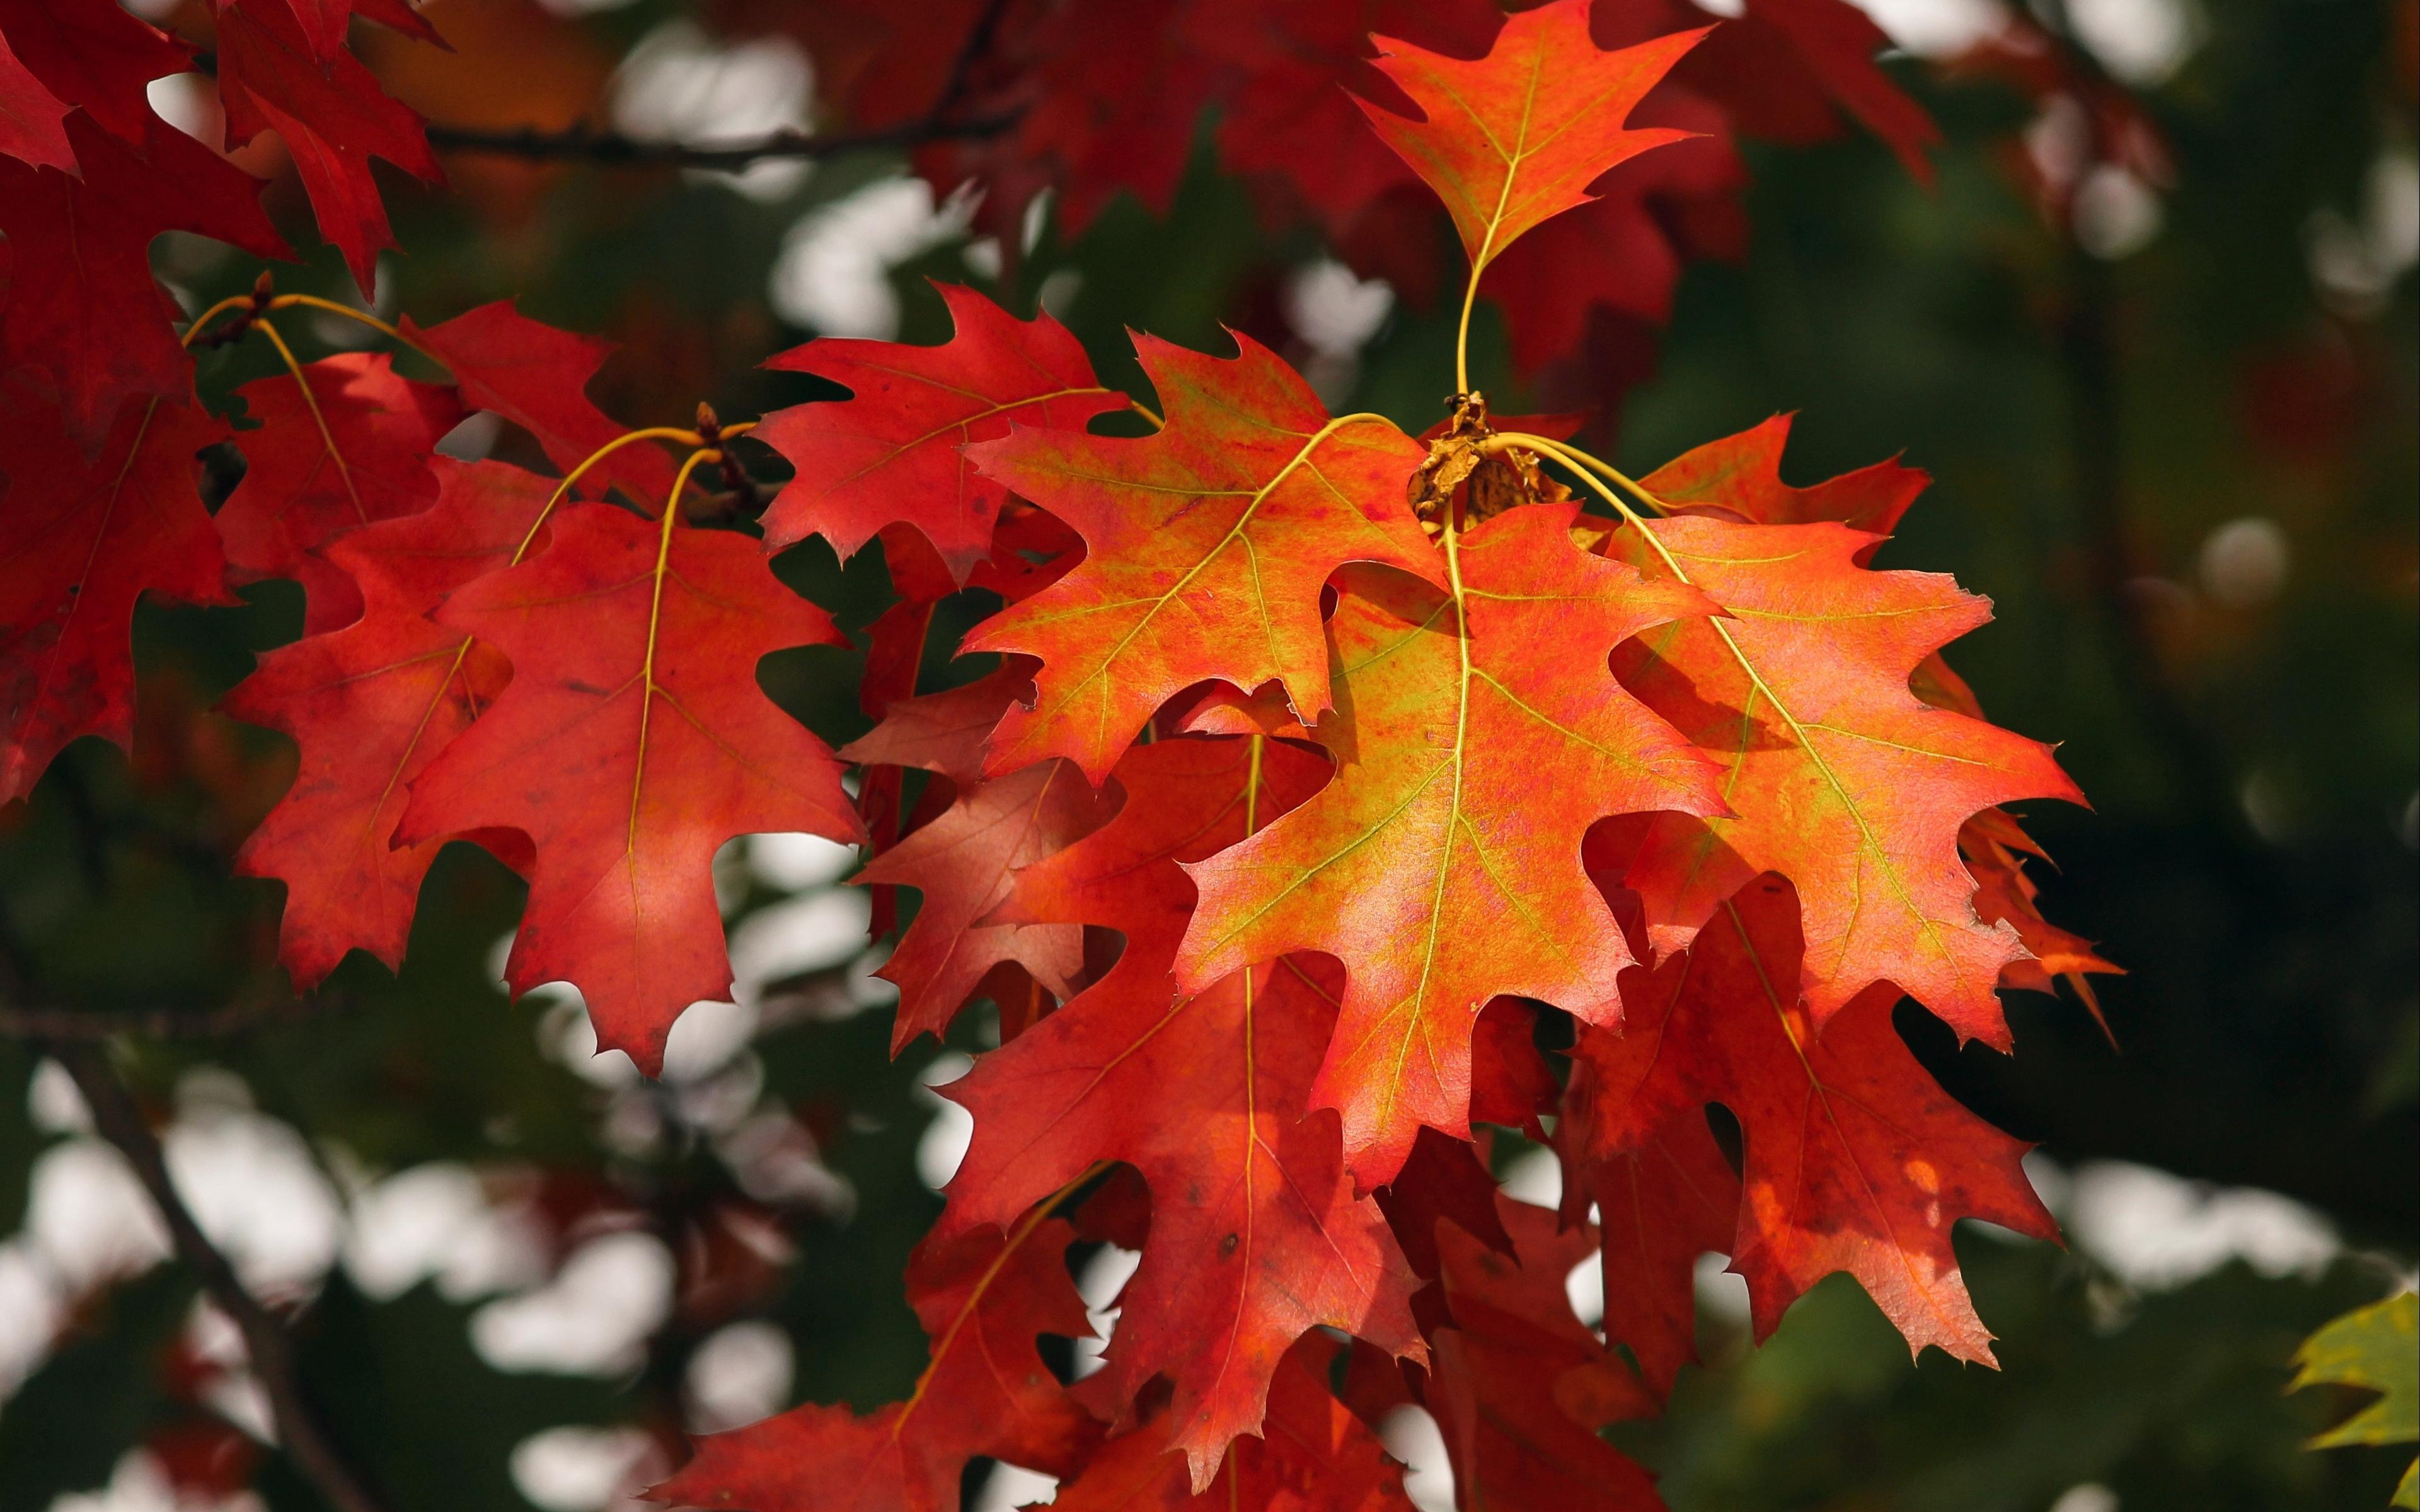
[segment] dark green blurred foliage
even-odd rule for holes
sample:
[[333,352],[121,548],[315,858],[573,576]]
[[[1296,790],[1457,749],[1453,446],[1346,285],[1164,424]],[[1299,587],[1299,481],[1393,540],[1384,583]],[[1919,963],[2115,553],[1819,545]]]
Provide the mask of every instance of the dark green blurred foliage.
[[[2047,223],[2007,170],[2031,107],[1999,85],[1899,67],[1949,133],[1930,193],[1862,137],[1805,150],[1753,149],[1748,256],[1689,270],[1652,378],[1625,396],[1610,455],[1638,471],[1784,409],[1800,412],[1788,473],[1802,483],[1900,451],[1936,478],[1882,564],[1949,572],[1996,602],[1998,621],[1950,651],[1999,722],[2055,742],[2097,810],[2026,814],[2061,866],[2043,877],[2045,911],[2129,969],[2102,986],[2117,1050],[2071,999],[2015,998],[2016,1056],[1963,1050],[1922,1013],[1901,1014],[1919,1055],[1969,1104],[2066,1162],[2116,1158],[2294,1196],[2388,1262],[2343,1259],[2316,1281],[2228,1267],[2170,1292],[2134,1296],[2083,1257],[1968,1235],[1961,1250],[2004,1369],[1918,1362],[1843,1278],[1820,1288],[1754,1352],[1709,1323],[1713,1368],[1685,1376],[1668,1420],[1622,1430],[1683,1508],[2043,1509],[2080,1482],[2107,1485],[2125,1510],[2372,1508],[2394,1483],[2393,1454],[2299,1448],[2353,1403],[2325,1391],[2282,1396],[2296,1343],[2411,1267],[2420,1231],[2420,1138],[2413,1101],[2420,559],[2420,316],[2408,266],[2366,303],[2320,289],[2311,271],[2315,216],[2358,217],[2379,155],[2414,152],[2411,85],[2394,39],[2411,8],[2366,0],[2209,0],[2190,61],[2145,99],[2176,158],[2156,237],[2106,262]],[[794,1116],[849,1194],[838,1206],[759,1204],[673,1096],[600,1089],[540,1044],[544,1004],[507,1005],[489,964],[522,891],[501,865],[458,845],[434,870],[400,976],[356,955],[310,1015],[266,1012],[246,1032],[204,1041],[130,1040],[121,1067],[147,1105],[164,1115],[181,1072],[221,1065],[346,1169],[378,1173],[453,1160],[566,1193],[560,1243],[611,1223],[662,1236],[680,1267],[671,1316],[633,1370],[602,1380],[493,1370],[470,1348],[466,1304],[422,1287],[373,1303],[337,1273],[294,1309],[307,1376],[342,1442],[402,1507],[514,1508],[509,1450],[545,1427],[635,1423],[676,1444],[690,1355],[727,1321],[769,1319],[797,1347],[791,1397],[873,1406],[908,1389],[924,1355],[899,1275],[939,1202],[916,1172],[930,1041],[891,1061],[886,1011],[848,1014],[839,971],[785,984],[754,1043],[764,1105]],[[0,939],[14,975],[70,1010],[210,1011],[277,1000],[275,885],[228,880],[227,855],[283,785],[283,741],[201,712],[301,622],[290,588],[265,584],[238,610],[140,609],[145,720],[134,761],[85,742],[0,826]],[[630,343],[595,392],[629,424],[679,423],[701,397],[732,419],[831,391],[752,365],[800,338],[768,305],[767,275],[791,223],[898,170],[872,155],[826,163],[772,203],[666,173],[573,168],[533,177],[514,212],[397,188],[396,306],[431,322],[489,299]],[[925,276],[978,283],[1024,311],[1047,286],[1109,380],[1140,389],[1125,328],[1223,351],[1222,321],[1301,357],[1280,291],[1319,244],[1300,228],[1270,231],[1204,151],[1168,218],[1120,203],[1070,243],[1050,229],[1002,280],[977,278],[954,239],[894,270],[907,341],[947,334]],[[0,1409],[0,1512],[102,1484],[121,1452],[175,1412],[158,1381],[194,1291],[170,1266],[80,1303],[51,1358]],[[1379,409],[1416,431],[1436,419],[1450,366],[1452,310],[1399,306],[1331,406]],[[861,733],[854,651],[774,656],[759,672],[774,698],[835,744]],[[16,1228],[44,1134],[26,1119],[32,1052],[0,1042],[0,1233]],[[814,542],[781,559],[783,577],[860,633],[883,601],[878,549],[843,565]],[[2201,568],[2213,531],[2266,519],[2288,552],[2275,597],[2226,603]],[[253,265],[170,238],[161,266],[197,301],[248,287]],[[1528,402],[1482,307],[1474,375],[1505,411]],[[685,8],[648,0],[583,23],[610,54]],[[779,1238],[759,1268],[733,1268],[708,1242],[742,1213]],[[204,361],[206,399],[276,369],[257,343]],[[279,1511],[315,1504],[270,1456],[259,1487]],[[608,1138],[612,1109],[654,1097],[646,1138]],[[332,255],[278,283],[350,298]],[[934,652],[925,687],[972,674]],[[960,629],[988,607],[970,594],[943,612]],[[741,887],[735,918],[777,901]]]
[[2316,1284],[2278,1285],[2234,1264],[2174,1291],[2143,1298],[2055,1250],[1969,1235],[1959,1247],[1980,1310],[2001,1335],[1997,1374],[1930,1354],[1910,1369],[1903,1342],[1854,1284],[1838,1275],[1812,1291],[1762,1350],[1728,1339],[1729,1367],[1683,1376],[1669,1419],[1620,1431],[1617,1438],[1659,1471],[1675,1509],[1888,1508],[1896,1512],[2028,1512],[2084,1484],[2107,1488],[2121,1507],[2270,1508],[2383,1506],[2402,1466],[2392,1452],[2313,1456],[2303,1445],[2344,1403],[2275,1399],[2276,1359],[2338,1304],[2376,1296],[2383,1279],[2374,1266],[2342,1263]]

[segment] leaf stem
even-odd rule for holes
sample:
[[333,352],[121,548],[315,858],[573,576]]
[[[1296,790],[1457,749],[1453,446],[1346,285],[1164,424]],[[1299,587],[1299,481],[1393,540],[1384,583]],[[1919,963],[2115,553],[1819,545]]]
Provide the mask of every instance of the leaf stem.
[[1647,519],[1603,480],[1609,478],[1659,514],[1669,513],[1668,506],[1644,486],[1602,459],[1545,437],[1525,432],[1499,432],[1490,442],[1497,449],[1515,447],[1533,451],[1559,461],[1578,474],[1582,482],[1611,504],[1644,538],[1678,581],[1690,585],[1691,579],[1655,532],[1647,528]]
[[1460,312],[1455,352],[1456,377],[1456,393],[1466,394],[1471,391],[1467,363],[1467,345],[1477,289],[1484,265],[1474,260]]
[[[624,433],[597,449],[565,475],[530,526],[506,565],[515,565],[521,561],[554,509],[586,471],[623,446],[644,440],[666,440],[695,448],[702,445],[703,440],[695,430],[679,427],[659,426],[643,428]],[[688,471],[685,467],[681,477],[686,480]],[[677,484],[673,501],[677,501]]]
[[189,348],[207,328],[223,315],[234,310],[255,307],[256,296],[248,294],[225,297],[210,306],[190,322],[180,339],[180,345]]
[[367,524],[369,520],[349,468],[337,444],[331,426],[298,359],[281,334],[264,316],[253,323],[269,340],[298,386],[304,405],[320,435],[327,455],[333,462],[360,524]]
[[272,310],[299,307],[313,309],[351,320],[377,332],[449,372],[452,366],[430,348],[408,336],[397,327],[355,307],[308,294],[289,293],[276,296],[269,301],[267,308]]

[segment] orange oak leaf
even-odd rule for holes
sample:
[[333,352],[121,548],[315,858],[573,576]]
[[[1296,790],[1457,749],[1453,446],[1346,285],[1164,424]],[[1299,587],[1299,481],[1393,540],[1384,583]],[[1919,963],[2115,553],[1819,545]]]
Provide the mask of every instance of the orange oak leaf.
[[2091,942],[2049,921],[2040,910],[2037,884],[2024,869],[2024,856],[2041,854],[2007,811],[1995,809],[1981,811],[1961,827],[1959,851],[1977,882],[1976,910],[1986,925],[2005,921],[2016,931],[2027,952],[2003,966],[2002,985],[2048,993],[2054,991],[2055,980],[2064,979],[2071,985],[2105,1035],[2115,1040],[2088,979],[2090,974],[2122,974],[2124,969],[2100,956]]
[[1834,521],[1878,537],[1889,536],[1916,497],[1931,483],[1929,474],[1891,459],[1861,468],[1811,486],[1794,486],[1780,479],[1780,463],[1795,416],[1782,412],[1745,431],[1699,446],[1667,463],[1641,481],[1655,497],[1686,512],[1711,512],[1760,524],[1781,525]]
[[[1187,166],[1195,125],[1211,93],[1209,72],[1180,35],[1186,0],[1068,0],[1032,11],[1023,23],[989,30],[981,7],[935,7],[996,38],[1008,80],[985,97],[986,105],[1009,108],[1007,130],[986,137],[928,142],[914,155],[918,170],[930,182],[955,185],[979,177],[988,189],[975,210],[977,225],[1015,249],[1029,204],[1044,189],[1055,190],[1053,214],[1069,236],[1083,230],[1117,193],[1130,193],[1156,213],[1167,212]],[[941,28],[909,23],[899,29],[908,48],[929,51]]]
[[[240,874],[282,880],[288,889],[281,926],[280,959],[301,988],[318,983],[354,948],[396,967],[402,957],[421,883],[446,835],[402,846],[392,843],[415,778],[494,700],[511,677],[510,664],[495,649],[426,617],[454,589],[508,560],[530,535],[554,488],[552,481],[500,463],[435,459],[442,493],[427,514],[381,522],[352,533],[333,547],[327,568],[357,585],[364,610],[349,625],[266,653],[257,671],[225,697],[225,713],[288,734],[301,749],[296,781],[237,853]],[[489,834],[481,843],[518,862],[509,840]]]
[[[1959,852],[1977,883],[1976,911],[1985,925],[2006,921],[2015,930],[2027,951],[2002,967],[2002,986],[2053,993],[2055,980],[2067,980],[2114,1048],[2117,1041],[2088,978],[2093,974],[2123,974],[2123,968],[2099,956],[2091,942],[2049,921],[2039,909],[2038,885],[2024,869],[2025,856],[2048,862],[2049,856],[2009,811],[1995,807],[1974,814],[1960,830]],[[1978,697],[1938,652],[1920,664],[1909,682],[1913,692],[1926,703],[1980,720],[1985,717]]]
[[1327,1371],[1337,1347],[1323,1337],[1308,1336],[1288,1352],[1272,1376],[1264,1430],[1261,1438],[1236,1441],[1207,1489],[1197,1491],[1187,1458],[1168,1443],[1165,1421],[1157,1418],[1101,1447],[1075,1481],[1062,1488],[1052,1504],[1065,1512],[1230,1512],[1246,1506],[1257,1512],[1410,1512],[1399,1468],[1384,1454],[1377,1437],[1327,1388]]
[[[623,434],[625,430],[585,396],[591,378],[615,349],[611,342],[561,330],[523,316],[507,301],[496,301],[432,327],[419,327],[408,314],[400,321],[402,335],[449,368],[466,408],[489,411],[532,434],[557,467],[568,471]],[[674,468],[663,453],[647,444],[620,447],[583,477],[617,485],[636,502],[656,509],[669,494]]]
[[1300,801],[1326,777],[1326,762],[1297,747],[1249,738],[1175,738],[1130,749],[1115,770],[1125,803],[1102,829],[1021,872],[1002,918],[1109,926],[1125,935],[1125,952],[1104,979],[940,1090],[974,1115],[974,1137],[951,1188],[940,1233],[1002,1221],[1104,1158],[1136,1165],[1152,1192],[1150,1233],[1105,1360],[1111,1391],[1125,1404],[1157,1374],[1174,1385],[1164,1440],[1189,1457],[1194,1489],[1206,1488],[1235,1436],[1259,1431],[1271,1374],[1294,1341],[1322,1324],[1344,1329],[1399,1356],[1422,1352],[1407,1300],[1414,1282],[1374,1203],[1354,1197],[1332,1114],[1305,1115],[1307,1093],[1336,1012],[1319,972],[1285,961],[1227,977],[1195,997],[1178,997],[1169,968],[1194,897],[1181,862],[1208,855]]
[[1382,36],[1376,67],[1423,112],[1418,120],[1364,102],[1363,111],[1378,133],[1417,170],[1446,204],[1476,274],[1527,231],[1554,215],[1590,201],[1589,184],[1623,161],[1690,134],[1678,130],[1627,128],[1629,113],[1706,32],[1686,30],[1620,51],[1601,51],[1589,35],[1592,0],[1555,0],[1507,18],[1486,57],[1458,59]]
[[1194,991],[1247,964],[1299,950],[1326,951],[1344,963],[1349,986],[1311,1103],[1342,1111],[1348,1161],[1363,1188],[1386,1182],[1403,1164],[1420,1124],[1467,1136],[1474,1019],[1499,994],[1539,998],[1602,1024],[1620,1019],[1619,974],[1633,959],[1606,904],[1581,864],[1582,835],[1600,817],[1644,810],[1720,811],[1708,762],[1615,683],[1605,659],[1618,642],[1676,616],[1703,612],[1703,598],[1580,552],[1568,539],[1575,505],[1516,507],[1450,540],[1451,593],[1374,568],[1348,570],[1329,633],[1337,672],[1336,711],[1315,732],[1338,762],[1338,778],[1311,800],[1252,838],[1189,869],[1202,894],[1177,964],[1180,985]]
[[1609,1423],[1655,1415],[1656,1406],[1633,1371],[1573,1313],[1564,1280],[1596,1242],[1586,1224],[1560,1229],[1553,1211],[1497,1196],[1498,1216],[1512,1243],[1508,1255],[1448,1224],[1436,1231],[1450,1326],[1438,1329],[1425,1400],[1442,1433],[1454,1473],[1458,1504],[1466,1508],[1522,1507],[1583,1509],[1587,1512],[1662,1512],[1650,1474],[1597,1435]]
[[1975,883],[1958,856],[1957,833],[1973,813],[2013,798],[2042,795],[2082,800],[2046,746],[1916,699],[1908,679],[1931,653],[1989,619],[1988,601],[1962,593],[1946,575],[1869,571],[1856,564],[1879,538],[1832,523],[1760,527],[1704,517],[1671,517],[1615,532],[1608,548],[1659,575],[1678,573],[1722,607],[1723,616],[1666,625],[1616,653],[1621,682],[1720,763],[1729,817],[1658,816],[1624,875],[1643,901],[1650,940],[1659,953],[1683,948],[1729,896],[1765,870],[1795,880],[1807,911],[1804,992],[1819,1026],[1873,982],[1889,981],[1920,1000],[1966,1037],[2007,1049],[2009,1036],[1993,990],[2005,966],[2024,949],[2012,927],[1985,925],[1974,912]]
[[0,154],[14,158],[31,166],[72,170],[76,162],[66,132],[65,120],[69,109],[14,53],[4,31],[0,33]]
[[305,634],[337,628],[360,615],[363,602],[348,576],[328,563],[323,548],[350,532],[377,520],[416,513],[434,502],[439,486],[429,464],[434,446],[463,416],[451,388],[402,378],[385,354],[344,353],[306,364],[302,376],[260,378],[237,391],[260,427],[237,433],[235,442],[248,464],[242,480],[214,517],[230,563],[243,581],[271,577],[297,578],[305,588]]
[[861,833],[830,749],[763,694],[754,672],[762,656],[789,645],[842,643],[828,616],[781,584],[749,538],[645,519],[605,504],[558,510],[545,551],[455,591],[436,617],[493,645],[512,662],[513,678],[491,709],[453,741],[416,780],[396,838],[405,844],[480,829],[520,830],[535,847],[529,903],[505,971],[515,993],[562,979],[582,988],[603,1047],[623,1049],[652,1074],[673,1022],[691,1001],[727,996],[732,979],[709,872],[715,849],[740,833],[803,830],[852,841]]
[[971,288],[936,285],[953,317],[954,337],[939,347],[826,337],[775,356],[764,365],[774,370],[812,373],[850,389],[847,401],[802,404],[768,414],[753,434],[783,455],[798,471],[763,515],[767,543],[774,550],[819,533],[846,560],[889,524],[905,523],[924,534],[959,585],[991,550],[993,526],[1009,494],[1004,485],[982,475],[961,450],[965,443],[1006,437],[1013,424],[1079,432],[1093,416],[1126,407],[1125,395],[1101,386],[1077,339],[1047,314],[1021,322]]
[[[1782,482],[1778,468],[1793,417],[1783,413],[1744,432],[1698,447],[1650,474],[1644,485],[1656,498],[1683,511],[1765,524],[1796,524],[1833,520],[1877,536],[1854,557],[1864,566],[1931,480],[1926,474],[1890,459],[1802,488]],[[2107,1033],[2086,974],[2119,969],[2094,953],[2086,941],[2046,921],[2034,903],[2035,885],[2025,876],[2018,853],[2042,854],[2005,812],[1994,808],[1976,814],[1960,829],[1959,851],[1978,886],[1974,908],[1984,925],[2009,921],[2030,954],[2014,955],[2002,966],[2001,984],[2049,991],[2053,977],[2067,976]],[[1909,681],[1913,694],[1926,703],[1980,722],[1986,717],[1973,691],[1936,651],[1920,661]]]
[[238,0],[219,9],[216,26],[219,92],[225,110],[225,144],[232,150],[266,131],[275,131],[287,147],[323,235],[340,250],[356,284],[365,294],[375,293],[378,253],[396,244],[370,163],[375,156],[432,185],[444,177],[416,114],[387,95],[366,67],[341,47],[331,56],[318,56],[296,11],[284,0]]
[[1018,870],[1060,850],[1094,827],[1103,814],[1103,798],[1066,763],[1051,761],[986,781],[981,775],[983,738],[1005,708],[1031,687],[1032,662],[1015,657],[977,683],[893,703],[881,725],[839,752],[843,760],[930,769],[950,779],[956,790],[951,808],[878,856],[855,879],[862,885],[915,887],[923,896],[916,916],[879,974],[901,989],[892,1039],[894,1053],[921,1032],[942,1033],[993,967],[1013,960],[1058,998],[1070,996],[1084,962],[1082,930],[1075,924],[996,921],[990,917],[1008,899]]
[[1884,986],[1863,993],[1819,1031],[1808,1005],[1789,991],[1798,977],[1800,900],[1785,879],[1767,873],[1725,902],[1688,951],[1640,976],[1629,992],[1630,1015],[1620,1036],[1584,1028],[1575,1055],[1594,1083],[1588,1153],[1605,1158],[1663,1136],[1668,1118],[1718,1102],[1736,1115],[1745,1133],[1745,1177],[1730,1267],[1747,1280],[1757,1337],[1768,1336],[1787,1306],[1826,1274],[1846,1270],[1862,1283],[1916,1352],[1931,1344],[1964,1361],[1992,1364],[1991,1336],[1974,1311],[1950,1238],[1957,1219],[1978,1217],[2040,1239],[2057,1235],[2021,1167],[2025,1147],[1958,1105],[1918,1065],[1891,1022],[1898,994]]
[[1329,417],[1302,378],[1267,348],[1238,334],[1239,356],[1225,361],[1138,335],[1137,351],[1166,409],[1166,428],[1137,440],[1022,428],[967,449],[984,473],[1057,516],[1085,539],[1088,556],[1063,579],[975,628],[968,650],[1027,653],[1042,659],[1033,707],[1010,709],[995,738],[986,769],[997,773],[1063,755],[1097,785],[1158,705],[1189,685],[1216,677],[1247,691],[1276,679],[1305,719],[1328,707],[1327,664],[1319,624],[1321,586],[1344,563],[1385,563],[1442,585],[1443,568],[1405,501],[1405,481],[1424,452],[1381,416]]
[[678,1506],[770,1512],[956,1512],[964,1467],[983,1455],[1051,1474],[1072,1475],[1099,1437],[1099,1427],[1063,1390],[1035,1350],[1035,1335],[1089,1335],[1088,1317],[1063,1261],[1075,1232],[1038,1209],[1006,1233],[987,1228],[949,1240],[928,1236],[910,1257],[908,1297],[932,1342],[929,1361],[909,1397],[861,1417],[845,1406],[809,1404],[737,1430],[706,1436],[689,1465],[644,1495]]
[[0,321],[0,371],[25,365],[48,375],[63,411],[56,419],[87,452],[98,449],[128,397],[191,401],[191,365],[171,324],[178,313],[153,278],[148,260],[149,242],[163,231],[180,230],[225,241],[268,258],[288,255],[258,205],[259,183],[202,144],[155,117],[145,117],[132,145],[80,112],[69,116],[66,129],[79,165],[76,175],[0,158],[0,232],[11,249],[4,319]]
[[0,557],[0,804],[28,793],[62,747],[90,733],[130,749],[133,724],[132,617],[138,596],[147,594],[194,604],[230,604],[219,542],[196,488],[195,452],[225,438],[225,427],[200,410],[171,402],[131,399],[121,406],[98,455],[89,457],[67,436],[57,409],[34,398],[21,383],[4,392],[11,421],[3,493],[12,544]]

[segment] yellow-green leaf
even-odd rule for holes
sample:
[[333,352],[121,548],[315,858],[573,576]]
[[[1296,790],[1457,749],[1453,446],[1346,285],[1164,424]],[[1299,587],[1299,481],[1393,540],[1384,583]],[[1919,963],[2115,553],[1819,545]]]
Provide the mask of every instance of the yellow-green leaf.
[[[2420,1295],[2407,1292],[2345,1315],[2321,1327],[2304,1343],[2294,1358],[2299,1370],[2288,1390],[2322,1383],[2354,1386],[2382,1394],[2345,1422],[2309,1441],[2312,1449],[2358,1444],[2389,1444],[2420,1442]],[[2420,1459],[2403,1476],[2391,1504],[2398,1508],[2420,1508]]]

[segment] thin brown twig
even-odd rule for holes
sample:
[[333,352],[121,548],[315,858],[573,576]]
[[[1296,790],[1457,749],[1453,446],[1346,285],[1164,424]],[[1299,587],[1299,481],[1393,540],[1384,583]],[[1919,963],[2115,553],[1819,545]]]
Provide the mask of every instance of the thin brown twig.
[[315,994],[299,996],[238,1003],[212,1009],[165,1007],[126,1011],[96,1011],[58,1008],[23,1008],[0,1002],[0,1039],[94,1043],[126,1034],[165,1040],[201,1040],[231,1037],[260,1027],[310,1016],[327,1005]]
[[865,131],[812,134],[787,129],[749,140],[716,146],[644,141],[582,124],[553,132],[534,128],[489,129],[431,124],[426,131],[431,145],[442,150],[481,153],[539,161],[574,161],[607,166],[660,166],[737,171],[762,161],[823,159],[853,152],[906,147],[939,140],[980,140],[1000,134],[1015,124],[1015,116],[985,116],[954,122],[923,118],[895,127]]
[[240,1329],[255,1374],[269,1402],[281,1450],[337,1512],[381,1512],[381,1506],[331,1442],[302,1383],[290,1339],[281,1322],[244,1287],[228,1260],[204,1234],[169,1177],[161,1146],[102,1051],[89,1044],[54,1040],[45,1047],[70,1072],[92,1114],[97,1131],[125,1156],[165,1222],[179,1258],[196,1273],[208,1294]]

